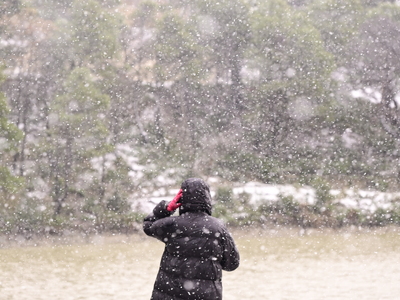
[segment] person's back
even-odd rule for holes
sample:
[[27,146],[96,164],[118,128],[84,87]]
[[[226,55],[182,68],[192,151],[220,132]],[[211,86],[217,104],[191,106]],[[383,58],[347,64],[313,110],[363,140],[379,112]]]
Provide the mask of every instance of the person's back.
[[[200,179],[191,178],[182,183],[183,197],[177,197],[169,203],[163,201],[155,207],[152,214],[145,218],[144,225],[144,230],[146,234],[157,238],[165,243],[165,248],[151,299],[195,299],[210,300],[222,299],[222,270],[231,271],[237,268],[239,264],[239,254],[231,236],[221,221],[211,216],[211,199],[208,186]],[[174,206],[174,201],[181,201],[180,216],[174,217],[169,217],[173,212],[171,206],[176,209],[179,205]]]

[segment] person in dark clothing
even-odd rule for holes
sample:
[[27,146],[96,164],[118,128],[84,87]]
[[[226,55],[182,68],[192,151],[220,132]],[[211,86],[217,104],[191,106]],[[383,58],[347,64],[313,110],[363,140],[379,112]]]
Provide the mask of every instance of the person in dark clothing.
[[[143,228],[146,234],[156,238],[165,243],[165,247],[151,298],[153,300],[182,300],[186,299],[201,300],[222,300],[222,270],[233,271],[239,266],[239,253],[231,236],[222,222],[218,219],[211,216],[212,210],[210,190],[206,182],[197,178],[191,178],[184,181],[179,192],[171,202],[163,200],[154,208],[152,213],[145,218]],[[180,216],[171,216],[178,207]]]

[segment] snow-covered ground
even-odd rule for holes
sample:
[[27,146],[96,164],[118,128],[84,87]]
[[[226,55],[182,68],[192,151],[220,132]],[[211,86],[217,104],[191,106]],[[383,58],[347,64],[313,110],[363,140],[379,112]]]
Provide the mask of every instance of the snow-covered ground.
[[[307,186],[279,185],[265,184],[257,182],[249,182],[242,185],[233,187],[232,190],[233,195],[237,197],[244,193],[248,195],[249,199],[249,204],[256,207],[264,203],[279,200],[283,195],[284,197],[291,196],[295,200],[303,204],[314,204],[316,201],[315,190],[311,187]],[[340,190],[331,190],[330,193],[334,198],[334,203],[338,203],[347,208],[351,208],[363,210],[369,212],[374,212],[377,208],[389,209],[396,202],[400,204],[400,192],[392,193],[383,192],[371,190],[360,190],[351,188]],[[162,189],[150,194],[147,196],[133,201],[133,208],[137,211],[149,213],[156,204],[162,200],[171,200],[178,191],[178,187],[174,189]],[[215,196],[215,190],[216,186],[210,183],[212,196]]]

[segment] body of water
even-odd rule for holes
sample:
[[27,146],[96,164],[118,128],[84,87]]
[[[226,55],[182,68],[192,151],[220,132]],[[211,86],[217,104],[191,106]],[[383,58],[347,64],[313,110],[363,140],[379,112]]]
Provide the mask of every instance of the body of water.
[[[241,230],[233,233],[241,255],[241,264],[237,271],[223,274],[224,300],[263,299],[284,300],[297,299],[315,300],[326,299],[355,299],[359,300],[400,299],[400,228],[384,228],[377,230],[373,230],[317,231],[308,232],[292,229]],[[86,240],[77,240],[72,238],[24,242],[3,242],[0,251],[0,300],[27,300],[46,299],[59,300],[96,299],[141,300],[149,299],[163,249],[162,243],[143,235],[131,236],[99,236],[91,237]]]

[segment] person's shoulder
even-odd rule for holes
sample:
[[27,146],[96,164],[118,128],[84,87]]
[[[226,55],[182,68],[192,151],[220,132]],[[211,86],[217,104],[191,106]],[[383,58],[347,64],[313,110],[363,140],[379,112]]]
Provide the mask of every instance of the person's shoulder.
[[223,220],[213,216],[208,216],[208,218],[209,218],[215,222],[218,223],[222,225],[224,225],[224,224]]
[[227,231],[227,229],[226,225],[223,220],[220,219],[212,216],[207,216],[208,220],[208,222],[212,223],[214,227],[216,227],[217,230],[223,232]]

